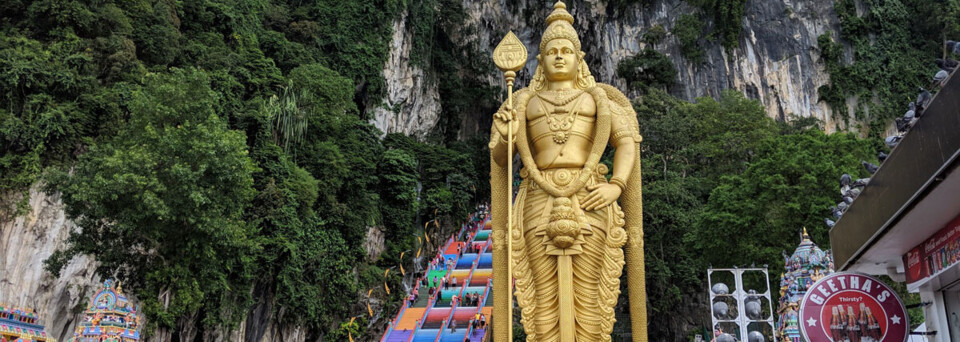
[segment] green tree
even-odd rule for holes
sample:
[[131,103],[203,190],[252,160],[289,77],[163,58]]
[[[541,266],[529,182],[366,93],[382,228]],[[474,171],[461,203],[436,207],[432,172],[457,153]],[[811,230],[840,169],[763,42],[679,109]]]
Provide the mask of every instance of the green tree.
[[689,60],[694,63],[702,63],[704,56],[703,48],[698,43],[703,33],[704,25],[703,21],[698,18],[694,15],[688,14],[681,14],[677,19],[671,32],[679,41],[681,53]]
[[84,142],[86,136],[98,133],[95,123],[100,120],[116,123],[115,113],[98,112],[96,107],[112,93],[112,89],[96,88],[96,79],[90,75],[89,57],[80,52],[79,39],[73,36],[52,44],[46,44],[20,35],[0,35],[0,96],[4,104],[0,108],[0,191],[22,191],[36,181],[44,167],[71,159],[76,148]]
[[747,0],[692,0],[689,2],[702,8],[706,14],[713,17],[714,25],[714,34],[718,35],[721,43],[726,49],[732,49],[738,46],[739,35],[742,28],[742,19]]
[[338,229],[343,239],[351,246],[351,251],[358,252],[366,233],[366,227],[372,226],[378,218],[378,210],[376,188],[379,182],[376,171],[382,152],[378,131],[356,115],[356,107],[352,101],[353,82],[332,70],[317,64],[309,64],[292,69],[289,76],[293,84],[292,91],[299,93],[299,105],[306,114],[307,122],[303,143],[290,150],[296,156],[297,163],[319,181],[319,200],[315,207],[328,228]]
[[417,158],[412,151],[394,148],[390,148],[385,151],[378,167],[379,180],[380,209],[382,224],[385,234],[386,254],[388,258],[400,255],[403,251],[415,248],[415,236],[421,235],[415,222],[417,210],[419,206],[417,189],[418,185]]
[[862,140],[852,133],[826,134],[816,128],[764,140],[754,159],[743,173],[723,175],[719,185],[711,191],[710,198],[696,225],[697,229],[685,235],[684,240],[697,250],[703,251],[706,260],[716,265],[744,265],[763,260],[770,263],[772,275],[782,272],[781,251],[794,249],[799,241],[800,228],[806,227],[814,240],[823,243],[827,241],[827,227],[823,225],[823,218],[830,216],[829,208],[839,200],[839,176],[844,173],[865,176],[859,161],[870,158],[876,153],[870,140]]
[[658,89],[652,89],[639,101],[634,102],[644,139],[642,143],[646,275],[651,314],[650,335],[666,340],[679,339],[685,336],[680,326],[701,323],[696,317],[679,317],[670,314],[681,308],[691,312],[700,310],[693,299],[703,292],[702,274],[706,264],[701,253],[682,238],[693,230],[713,188],[723,174],[743,172],[762,140],[776,134],[776,127],[758,102],[744,98],[741,93],[725,92],[719,101],[709,98],[700,98],[697,103],[689,103],[673,97]]
[[91,146],[90,152],[82,155],[72,173],[62,173],[52,178],[51,189],[62,191],[68,214],[80,227],[70,235],[68,249],[58,252],[48,261],[47,268],[56,275],[74,255],[91,254],[99,261],[98,273],[104,277],[118,276],[135,289],[152,326],[175,329],[202,323],[205,327],[238,323],[246,313],[257,245],[250,239],[253,232],[242,216],[254,195],[252,174],[255,169],[248,155],[243,132],[229,130],[218,114],[217,96],[210,88],[210,80],[204,72],[193,70],[174,70],[169,74],[154,74],[144,78],[144,85],[132,92],[128,105],[132,116],[113,139]]
[[666,37],[667,33],[665,29],[662,24],[658,24],[651,27],[648,31],[643,34],[643,41],[651,45],[651,47],[654,47],[662,41]]
[[644,90],[648,87],[661,88],[669,88],[676,82],[677,72],[672,61],[665,55],[653,49],[644,49],[633,56],[620,61],[617,66],[617,76],[624,78],[627,82],[628,87],[634,90]]
[[399,149],[389,149],[385,151],[378,167],[378,172],[380,176],[380,183],[381,211],[384,225],[390,229],[395,229],[399,231],[406,231],[413,221],[416,211],[417,181],[417,164],[415,155],[410,151]]

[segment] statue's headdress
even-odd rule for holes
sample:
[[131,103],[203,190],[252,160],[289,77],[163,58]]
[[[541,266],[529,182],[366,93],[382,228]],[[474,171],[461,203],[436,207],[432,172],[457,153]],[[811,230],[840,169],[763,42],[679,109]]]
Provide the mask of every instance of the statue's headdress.
[[[541,54],[545,50],[548,42],[555,39],[565,39],[572,42],[579,56],[580,61],[577,73],[577,78],[576,87],[580,89],[586,89],[595,85],[595,80],[586,64],[583,60],[584,55],[581,49],[581,43],[577,33],[573,26],[574,18],[566,9],[566,5],[561,1],[557,1],[554,5],[554,10],[546,19],[548,27],[544,32],[539,48]],[[531,80],[530,87],[536,90],[542,90],[546,82],[542,67],[538,65],[533,80]]]
[[577,33],[573,27],[574,18],[566,9],[566,4],[559,0],[554,6],[554,10],[546,19],[548,26],[543,35],[540,45],[540,51],[545,50],[546,44],[553,39],[567,39],[573,43],[578,52],[581,50],[581,44]]

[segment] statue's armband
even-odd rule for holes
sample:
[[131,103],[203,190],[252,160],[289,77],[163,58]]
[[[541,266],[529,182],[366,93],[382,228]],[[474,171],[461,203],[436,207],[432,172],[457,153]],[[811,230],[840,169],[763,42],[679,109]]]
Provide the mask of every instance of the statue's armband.
[[632,142],[640,142],[639,128],[636,116],[632,110],[614,104],[611,108],[612,119],[611,122],[611,129],[610,146],[618,146],[626,138],[632,138]]

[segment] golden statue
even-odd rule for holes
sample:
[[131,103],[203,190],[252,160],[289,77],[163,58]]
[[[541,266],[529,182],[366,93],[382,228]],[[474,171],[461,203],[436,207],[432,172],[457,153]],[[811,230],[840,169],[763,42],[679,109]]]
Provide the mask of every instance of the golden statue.
[[[641,189],[639,150],[640,136],[636,115],[629,100],[617,89],[609,85],[596,83],[584,61],[579,38],[572,25],[574,21],[563,2],[557,2],[547,20],[547,28],[539,45],[538,66],[529,86],[511,94],[495,115],[490,139],[494,276],[494,342],[510,341],[512,334],[512,303],[510,281],[511,270],[516,282],[516,299],[522,310],[522,322],[528,341],[610,341],[614,322],[614,309],[620,290],[620,277],[626,258],[633,341],[646,341],[646,303],[643,258]],[[494,60],[505,73],[511,93],[515,72],[523,67],[527,51],[511,32],[494,52]],[[521,181],[514,202],[510,204],[513,146],[524,166],[520,173]],[[607,181],[608,167],[599,162],[607,144],[615,148],[612,177]]]

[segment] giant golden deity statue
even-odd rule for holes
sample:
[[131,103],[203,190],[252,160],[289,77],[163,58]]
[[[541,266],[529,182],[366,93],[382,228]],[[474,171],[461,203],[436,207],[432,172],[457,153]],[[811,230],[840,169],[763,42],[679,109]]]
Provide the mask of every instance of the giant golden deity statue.
[[[494,116],[490,142],[491,166],[494,284],[494,341],[510,341],[512,334],[512,289],[509,275],[515,278],[515,295],[522,312],[522,323],[528,341],[594,342],[609,341],[615,320],[614,309],[620,290],[620,278],[626,258],[633,341],[646,341],[646,303],[643,256],[642,214],[639,145],[641,140],[636,115],[628,99],[615,87],[595,82],[584,59],[578,34],[572,26],[574,19],[562,2],[557,2],[548,18],[537,56],[538,65],[529,86],[512,93]],[[514,74],[526,61],[526,49],[511,32],[494,53],[494,60],[506,73],[508,85],[512,89]],[[518,172],[522,179],[513,203],[508,202],[512,191],[512,163],[514,146],[524,167]],[[608,144],[615,149],[612,172],[599,160]]]

